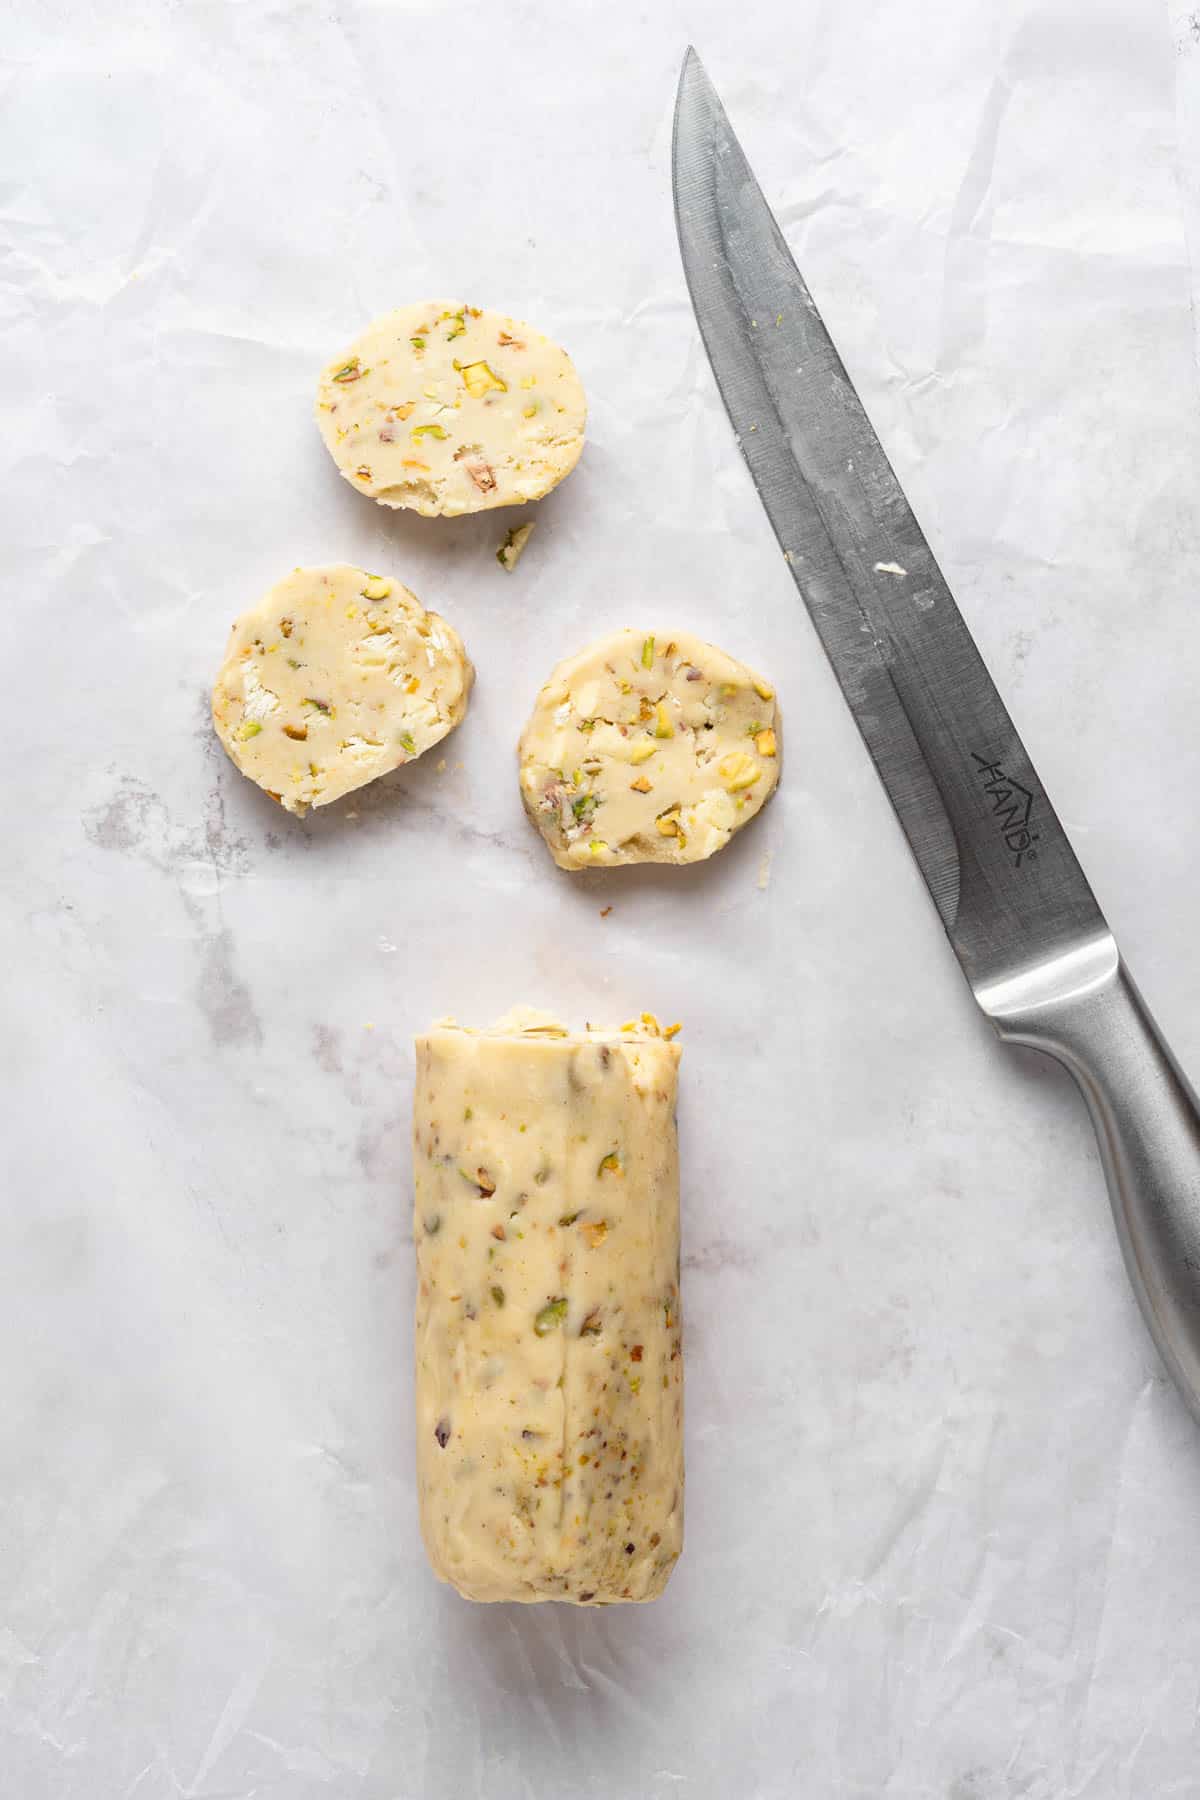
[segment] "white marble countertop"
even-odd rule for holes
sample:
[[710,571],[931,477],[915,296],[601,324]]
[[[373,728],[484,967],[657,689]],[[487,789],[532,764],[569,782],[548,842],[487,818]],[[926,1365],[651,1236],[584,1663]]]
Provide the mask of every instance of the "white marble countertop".
[[[9,766],[3,875],[7,984],[0,1608],[0,1786],[16,1800],[667,1800],[1200,1796],[1200,1437],[1157,1365],[1125,1281],[1088,1123],[1064,1077],[997,1044],[972,1005],[739,461],[692,323],[673,235],[668,160],[673,87],[684,43],[697,42],[1142,985],[1185,1064],[1200,1072],[1200,710],[1200,433],[1186,224],[1199,217],[1200,23],[1141,0],[609,5],[360,3],[104,8],[69,0],[6,26],[2,308]],[[417,1533],[411,1449],[410,1035],[438,1013],[485,1021],[519,1000],[598,1020],[646,1007],[683,1020],[689,1545],[665,1600],[640,1610],[472,1609],[429,1577]],[[687,625],[776,675],[788,724],[785,780],[767,815],[702,871],[560,876],[521,816],[512,745],[549,665],[606,628],[643,622]],[[589,447],[510,578],[496,567],[497,519],[440,523],[386,515],[338,481],[309,418],[321,359],[380,310],[437,291],[525,315],[570,347],[592,398]],[[347,559],[397,574],[462,630],[480,675],[468,720],[437,757],[299,823],[236,776],[209,731],[206,696],[231,618],[295,563]]]

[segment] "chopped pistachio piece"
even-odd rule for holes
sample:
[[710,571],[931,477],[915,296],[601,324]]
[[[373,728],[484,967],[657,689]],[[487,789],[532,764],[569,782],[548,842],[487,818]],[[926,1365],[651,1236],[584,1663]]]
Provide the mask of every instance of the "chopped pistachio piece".
[[757,733],[754,740],[757,753],[762,757],[767,758],[777,756],[777,742],[775,732],[769,728],[765,728]]
[[491,390],[506,392],[508,384],[495,373],[486,361],[481,360],[464,365],[455,359],[453,367],[458,371],[467,390],[472,398],[481,398]]
[[746,789],[758,781],[762,773],[761,765],[745,751],[735,751],[720,760],[717,766],[723,784],[730,793]]
[[534,1323],[534,1329],[538,1336],[544,1336],[561,1327],[567,1315],[568,1303],[564,1297],[558,1297],[549,1302],[537,1313]]
[[644,641],[641,653],[641,665],[643,669],[649,670],[653,666],[655,650],[655,641],[653,636],[648,636]]
[[379,576],[370,576],[362,591],[364,597],[370,601],[375,602],[386,598],[391,594],[393,585],[391,581]]

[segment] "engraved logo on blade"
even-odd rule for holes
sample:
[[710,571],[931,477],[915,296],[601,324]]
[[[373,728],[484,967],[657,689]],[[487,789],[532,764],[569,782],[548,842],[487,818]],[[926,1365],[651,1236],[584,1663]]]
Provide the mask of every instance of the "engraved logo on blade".
[[984,790],[991,800],[991,807],[1015,866],[1020,867],[1025,859],[1036,859],[1036,844],[1039,834],[1030,828],[1035,797],[1032,791],[1006,774],[999,763],[972,752]]

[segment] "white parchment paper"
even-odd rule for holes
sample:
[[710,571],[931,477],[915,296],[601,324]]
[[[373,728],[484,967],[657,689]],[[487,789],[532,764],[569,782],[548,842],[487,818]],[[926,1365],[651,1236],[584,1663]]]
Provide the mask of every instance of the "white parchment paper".
[[[1200,1795],[1200,1437],[1162,1376],[1126,1286],[1088,1125],[1064,1078],[997,1046],[969,998],[739,461],[688,307],[672,229],[668,129],[681,50],[696,41],[1142,984],[1186,1065],[1200,1072],[1197,392],[1187,225],[1199,244],[1200,23],[1151,0],[791,0],[753,6],[511,3],[19,4],[0,46],[4,814],[4,1203],[0,1211],[0,1791],[16,1800],[739,1800]],[[689,1544],[665,1600],[645,1610],[474,1609],[432,1582],[417,1537],[411,1448],[410,1034],[441,1012],[486,1021],[517,1000],[599,1020],[647,1007],[683,1020]],[[612,627],[691,627],[776,676],[787,718],[787,771],[768,814],[703,871],[560,876],[521,816],[512,745],[553,661]],[[377,312],[437,292],[524,315],[569,346],[592,398],[590,445],[510,578],[492,560],[503,522],[389,517],[337,479],[309,417],[320,362]],[[346,559],[397,574],[461,629],[480,672],[469,719],[438,756],[302,823],[286,818],[233,771],[209,732],[206,697],[231,618],[295,563]]]

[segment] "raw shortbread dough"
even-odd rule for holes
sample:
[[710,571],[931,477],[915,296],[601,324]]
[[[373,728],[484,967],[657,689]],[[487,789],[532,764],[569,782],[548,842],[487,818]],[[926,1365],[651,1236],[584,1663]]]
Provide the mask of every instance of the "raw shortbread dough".
[[324,805],[413,759],[445,737],[464,715],[474,672],[458,634],[397,581],[347,565],[296,569],[235,623],[213,692],[212,711],[217,735],[238,768],[294,814]]
[[683,1506],[682,1369],[680,1333],[678,1163],[674,1110],[679,1053],[650,1016],[619,1031],[574,1035],[544,1016],[522,1009],[486,1033],[445,1024],[418,1038],[414,1119],[417,1451],[421,1527],[433,1570],[470,1599],[596,1603],[652,1599],[662,1591],[681,1549]]
[[442,300],[402,308],[374,322],[325,369],[318,383],[317,419],[325,441],[342,475],[357,489],[385,505],[413,509],[425,515],[453,515],[533,500],[544,496],[576,465],[584,442],[586,396],[569,356],[542,334],[504,315]]
[[626,630],[560,663],[542,688],[518,747],[523,802],[560,868],[573,869],[650,861],[690,864],[714,854],[759,811],[774,790],[779,777],[779,719],[772,685],[720,650],[686,633],[654,634]]

